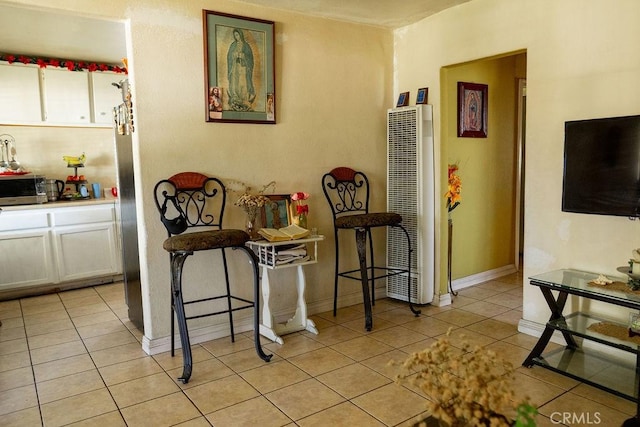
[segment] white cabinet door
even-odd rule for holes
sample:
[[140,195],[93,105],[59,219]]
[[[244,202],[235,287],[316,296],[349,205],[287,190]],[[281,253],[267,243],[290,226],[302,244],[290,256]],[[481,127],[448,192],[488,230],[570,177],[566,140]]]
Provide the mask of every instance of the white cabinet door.
[[91,118],[90,111],[89,88],[89,73],[77,71],[71,72],[65,69],[56,69],[48,68],[43,71],[44,104],[45,108],[45,121],[49,123],[65,123],[86,124],[90,123]]
[[115,227],[115,223],[99,223],[95,224],[55,228],[55,237],[56,258],[61,282],[118,273],[119,265],[116,255],[117,248]]
[[0,290],[52,283],[57,283],[57,270],[52,256],[50,230],[25,230],[27,231],[7,232],[0,233]]
[[33,209],[13,210],[4,210],[0,216],[0,291],[30,286],[55,284],[122,274],[122,256],[116,228],[114,204],[93,205]]
[[25,122],[42,122],[38,67],[16,65],[0,64],[0,123]]
[[108,124],[113,123],[113,108],[122,103],[122,95],[120,90],[112,84],[117,83],[126,78],[126,74],[122,74],[103,72],[92,72],[90,74],[92,81],[93,109],[93,123]]

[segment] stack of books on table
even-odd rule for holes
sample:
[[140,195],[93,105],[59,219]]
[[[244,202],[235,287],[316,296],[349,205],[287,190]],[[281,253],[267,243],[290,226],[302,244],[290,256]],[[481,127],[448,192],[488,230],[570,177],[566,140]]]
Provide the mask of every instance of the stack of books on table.
[[307,252],[306,244],[302,244],[298,245],[290,245],[276,246],[266,252],[266,264],[271,265],[282,265],[295,262],[306,261],[310,258]]

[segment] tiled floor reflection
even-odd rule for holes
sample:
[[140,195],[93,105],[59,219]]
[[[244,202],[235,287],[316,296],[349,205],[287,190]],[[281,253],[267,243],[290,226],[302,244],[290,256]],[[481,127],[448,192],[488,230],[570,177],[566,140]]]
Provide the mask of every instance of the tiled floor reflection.
[[[409,353],[423,349],[452,327],[454,346],[463,332],[472,343],[492,348],[519,367],[537,339],[517,332],[517,322],[521,318],[522,278],[515,274],[461,290],[450,307],[423,307],[421,317],[413,317],[404,303],[387,299],[378,301],[374,309],[374,330],[368,333],[363,328],[363,307],[359,305],[341,309],[335,319],[329,311],[312,316],[321,334],[303,332],[287,335],[283,346],[265,340],[265,349],[275,355],[270,363],[263,363],[254,352],[251,334],[240,335],[233,344],[226,338],[193,346],[194,374],[186,386],[176,381],[182,370],[180,354],[173,358],[167,353],[149,356],[140,349],[141,333],[127,320],[122,283],[113,284],[0,303],[0,425],[5,426],[210,426],[408,426],[425,412],[423,396],[411,387],[394,384],[396,368],[388,365],[389,360],[402,360]],[[538,367],[528,369],[520,367],[515,375],[519,395],[528,395],[539,408],[538,426],[594,424],[596,412],[602,426],[618,426],[635,412],[635,404]],[[586,414],[581,420],[562,418],[563,413]]]

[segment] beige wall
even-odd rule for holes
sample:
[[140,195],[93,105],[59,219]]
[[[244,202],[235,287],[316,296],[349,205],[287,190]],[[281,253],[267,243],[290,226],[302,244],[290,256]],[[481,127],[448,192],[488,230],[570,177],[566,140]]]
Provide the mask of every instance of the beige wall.
[[[629,258],[629,249],[640,246],[638,223],[626,219],[562,213],[560,207],[562,173],[563,123],[567,120],[638,113],[640,54],[635,45],[640,38],[640,28],[635,22],[640,13],[640,3],[634,0],[592,0],[586,8],[582,0],[474,0],[398,30],[393,34],[376,28],[341,23],[245,5],[228,0],[179,2],[166,0],[123,1],[25,0],[14,2],[39,7],[52,7],[103,17],[130,20],[130,62],[138,123],[136,149],[144,297],[146,334],[149,339],[165,338],[169,332],[169,282],[167,256],[160,247],[164,235],[149,195],[156,180],[187,168],[257,186],[276,179],[279,193],[303,190],[312,193],[310,223],[325,234],[330,232],[330,221],[318,181],[325,170],[343,163],[365,170],[376,184],[376,194],[384,194],[386,151],[384,113],[399,92],[428,86],[430,102],[434,105],[439,166],[450,160],[449,146],[442,141],[443,98],[440,73],[443,67],[526,50],[528,83],[525,224],[525,277],[556,268],[571,267],[611,274]],[[202,8],[276,21],[277,125],[206,124],[203,120]],[[327,308],[331,298],[332,244],[330,237],[321,247],[321,263],[308,269],[309,288],[307,296],[311,309]],[[548,310],[536,287],[524,286],[524,318],[543,323],[548,317]],[[228,207],[227,226],[242,226],[242,215],[236,207]],[[446,170],[440,169],[436,179],[441,195],[445,192]],[[446,230],[445,220],[440,222],[437,244]],[[438,213],[438,221],[446,217],[444,203]],[[384,207],[384,197],[378,197],[376,207]],[[446,274],[437,274],[442,285]],[[439,267],[445,253],[440,249]],[[474,199],[465,188],[465,198]]]
[[[634,0],[590,1],[588,7],[581,0],[475,0],[395,31],[395,92],[429,86],[437,124],[442,118],[441,102],[445,94],[440,93],[440,72],[442,67],[523,50],[527,51],[527,101],[524,277],[559,268],[574,268],[614,275],[618,265],[624,265],[632,249],[640,245],[639,223],[625,218],[565,213],[561,211],[561,191],[563,159],[563,123],[568,120],[640,113],[638,75],[640,68],[640,52],[635,46],[640,37],[640,28],[635,21],[640,14],[640,3]],[[538,289],[525,284],[524,289],[523,315],[526,320],[543,323],[549,318],[548,309]],[[435,134],[441,157],[440,166],[445,165],[452,149],[443,141],[441,126],[436,126]],[[445,192],[446,168],[439,171],[441,194]],[[440,229],[441,236],[447,231],[443,220]],[[438,215],[445,218],[444,203]],[[463,189],[467,198],[473,196]]]
[[[335,166],[350,165],[366,172],[374,185],[374,207],[384,208],[386,142],[385,110],[392,104],[393,36],[389,30],[308,17],[225,0],[211,1],[197,0],[189,1],[153,0],[123,1],[24,0],[17,2],[35,6],[52,7],[102,17],[128,20],[131,32],[129,61],[137,129],[134,155],[138,163],[136,171],[139,217],[146,339],[157,340],[169,335],[169,272],[168,257],[161,247],[166,234],[159,221],[151,196],[154,183],[179,171],[190,170],[215,175],[226,180],[239,180],[255,187],[277,180],[276,194],[309,191],[309,224],[328,236],[321,245],[320,264],[306,268],[308,285],[306,296],[311,312],[330,309],[333,290],[333,247],[329,209],[322,195],[320,181],[322,174]],[[205,123],[204,118],[204,81],[202,13],[204,9],[276,21],[276,85],[277,125]],[[227,227],[244,227],[244,216],[240,208],[230,205],[224,218]],[[348,298],[361,298],[358,283],[353,282],[341,292]],[[274,289],[277,297],[290,298],[294,288]],[[239,291],[243,296],[251,295],[251,283],[245,279]],[[234,272],[239,278],[249,279],[238,269],[245,264],[238,258]],[[206,258],[194,260],[192,265],[209,263]],[[216,320],[225,325],[223,316]],[[347,249],[354,253],[355,244]]]
[[108,128],[33,126],[6,126],[0,125],[0,134],[4,133],[12,135],[15,139],[17,157],[23,167],[29,171],[37,174],[44,175],[48,178],[65,180],[67,175],[74,175],[74,170],[69,168],[62,158],[66,155],[77,156],[85,152],[87,158],[84,169],[78,169],[78,174],[84,174],[89,182],[99,182],[103,188],[113,187],[116,183],[115,152],[113,142],[113,128]]

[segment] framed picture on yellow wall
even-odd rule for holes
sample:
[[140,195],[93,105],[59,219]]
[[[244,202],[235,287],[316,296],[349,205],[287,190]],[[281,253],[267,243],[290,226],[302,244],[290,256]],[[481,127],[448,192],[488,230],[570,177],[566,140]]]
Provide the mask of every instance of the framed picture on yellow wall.
[[463,82],[458,82],[458,137],[487,138],[488,108],[488,85]]

